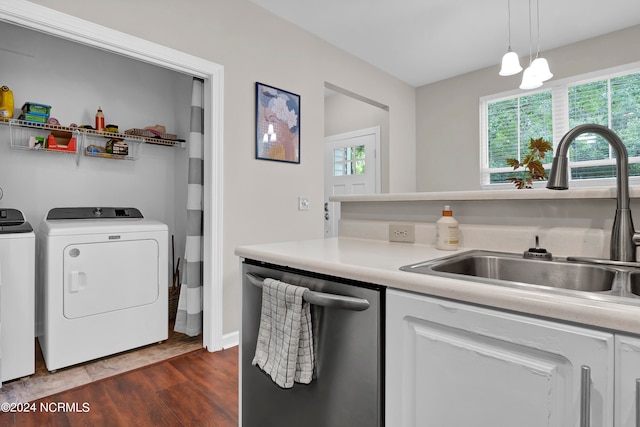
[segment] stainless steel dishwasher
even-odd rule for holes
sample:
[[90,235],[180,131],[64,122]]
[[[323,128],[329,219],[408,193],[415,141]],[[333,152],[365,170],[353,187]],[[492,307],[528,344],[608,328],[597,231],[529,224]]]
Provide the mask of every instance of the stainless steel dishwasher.
[[[240,386],[241,404],[241,426],[246,427],[342,427],[372,427],[384,425],[384,321],[385,298],[384,287],[306,272],[244,259],[243,266]],[[291,389],[284,389],[273,383],[270,377],[257,367],[251,365],[255,352],[260,320],[262,295],[261,283],[266,277],[309,288],[303,297],[310,302],[316,359],[316,376],[309,385],[296,383]]]

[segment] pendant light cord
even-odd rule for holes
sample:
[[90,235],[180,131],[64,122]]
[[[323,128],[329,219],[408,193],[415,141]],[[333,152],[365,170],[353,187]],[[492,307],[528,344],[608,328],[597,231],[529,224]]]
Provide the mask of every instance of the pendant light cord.
[[508,0],[508,51],[511,51],[511,17],[510,0]]
[[539,26],[540,21],[539,6],[539,0],[536,0],[536,13],[537,33],[537,48],[536,59],[538,58],[540,51],[540,24]]
[[530,65],[532,61],[532,33],[531,14],[531,0],[528,1],[529,7],[529,37],[530,41],[529,45],[530,61]]

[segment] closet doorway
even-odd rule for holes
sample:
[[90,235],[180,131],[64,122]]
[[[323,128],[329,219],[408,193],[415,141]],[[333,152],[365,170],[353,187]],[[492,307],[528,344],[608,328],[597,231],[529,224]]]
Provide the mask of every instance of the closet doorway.
[[203,346],[210,351],[216,351],[223,348],[222,321],[222,216],[218,213],[222,212],[223,110],[223,67],[212,62],[80,19],[24,0],[0,0],[0,20],[32,30],[117,54],[139,61],[202,79],[204,83],[204,209],[203,335]]

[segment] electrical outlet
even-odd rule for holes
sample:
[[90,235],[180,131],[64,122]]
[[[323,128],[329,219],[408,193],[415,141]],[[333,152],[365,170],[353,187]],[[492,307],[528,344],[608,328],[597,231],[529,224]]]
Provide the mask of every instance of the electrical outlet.
[[415,228],[414,224],[389,224],[389,242],[398,242],[415,243]]

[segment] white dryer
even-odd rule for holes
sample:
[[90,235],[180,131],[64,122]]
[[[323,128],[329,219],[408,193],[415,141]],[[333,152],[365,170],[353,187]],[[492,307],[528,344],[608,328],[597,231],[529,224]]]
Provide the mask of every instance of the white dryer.
[[19,210],[14,209],[0,208],[0,381],[7,381],[27,376],[35,373],[35,304],[34,300],[35,290],[35,248],[36,238],[32,228]]
[[38,251],[37,292],[37,321],[38,337],[47,369],[51,371],[86,361],[168,339],[168,227],[160,222],[144,218],[136,208],[56,208],[51,210],[40,226],[37,236]]

